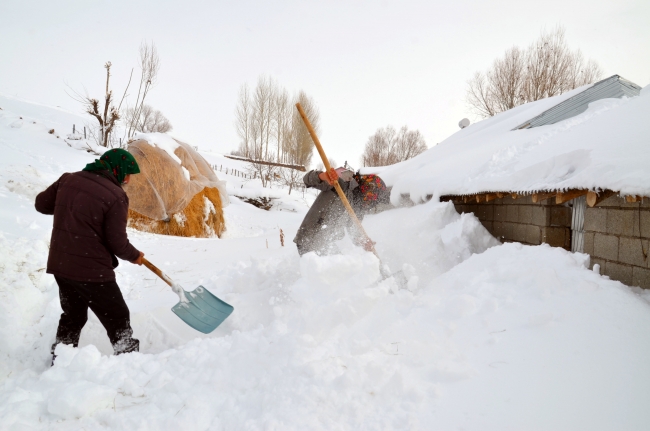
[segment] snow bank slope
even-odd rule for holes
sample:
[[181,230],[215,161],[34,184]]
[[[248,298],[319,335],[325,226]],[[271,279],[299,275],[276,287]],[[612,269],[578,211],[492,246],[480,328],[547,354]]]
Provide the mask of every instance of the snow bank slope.
[[[80,349],[60,348],[56,366],[41,373],[25,372],[6,380],[0,392],[0,415],[5,423],[38,426],[38,419],[49,423],[49,429],[267,429],[478,429],[643,429],[650,415],[647,411],[650,343],[645,335],[650,327],[650,307],[619,283],[607,281],[584,268],[584,257],[548,247],[524,247],[504,245],[474,256],[419,289],[390,292],[391,284],[368,285],[376,276],[376,262],[371,255],[287,258],[280,266],[298,278],[288,286],[241,286],[229,297],[239,314],[229,335],[194,341],[157,354],[138,353],[120,357],[104,356],[92,345]],[[283,275],[269,269],[262,260],[247,272],[274,279]]]
[[510,130],[585,88],[580,88],[566,94],[520,106],[465,128],[417,157],[392,167],[367,169],[379,171],[389,185],[393,185],[392,199],[397,201],[402,194],[408,195],[416,202],[429,195],[464,194],[494,191],[514,191],[525,192],[577,188],[588,189],[607,188],[627,194],[650,195],[650,172],[647,168],[650,160],[650,87],[646,87],[637,98],[605,99],[591,103],[586,112],[555,124],[516,131]]

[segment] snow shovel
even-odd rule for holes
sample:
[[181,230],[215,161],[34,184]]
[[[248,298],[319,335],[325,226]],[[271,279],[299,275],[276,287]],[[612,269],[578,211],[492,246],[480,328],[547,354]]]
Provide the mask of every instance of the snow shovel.
[[188,292],[172,280],[158,268],[143,257],[142,261],[145,266],[157,275],[170,286],[175,293],[179,296],[180,300],[171,310],[182,320],[187,324],[198,331],[207,334],[211,332],[215,329],[233,312],[234,308],[230,305],[215,296],[202,286],[198,286],[195,290]]
[[[375,249],[372,241],[364,229],[356,215],[340,185],[336,182],[334,183],[334,187],[351,218],[359,230],[368,241],[369,241],[372,253],[376,256],[379,261],[381,275],[384,280],[393,276],[384,267]],[[332,170],[329,161],[311,124],[300,104],[297,102],[296,107],[318,151],[327,172]],[[402,271],[399,271],[393,275],[396,275]]]

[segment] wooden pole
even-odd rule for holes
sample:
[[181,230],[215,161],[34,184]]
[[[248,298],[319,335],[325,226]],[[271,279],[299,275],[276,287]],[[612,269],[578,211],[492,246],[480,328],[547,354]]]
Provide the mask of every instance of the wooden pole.
[[[375,249],[372,241],[368,235],[357,217],[346,196],[339,184],[335,181],[334,187],[351,218],[359,230],[365,237],[368,241],[372,252],[378,259],[380,264],[380,270],[385,279],[388,275],[384,273],[383,266],[379,257]],[[332,168],[319,140],[310,122],[300,104],[301,103],[296,103],[296,107],[316,147],[325,167],[328,173]]]
[[591,191],[587,193],[587,203],[589,207],[593,207],[601,202],[606,199],[616,194],[616,192],[609,190],[605,190],[598,193]]
[[532,199],[533,203],[537,203],[556,196],[559,193],[555,191],[555,192],[534,193]]
[[570,191],[558,193],[556,196],[556,204],[562,204],[571,200],[578,197],[588,194],[588,190],[568,190]]

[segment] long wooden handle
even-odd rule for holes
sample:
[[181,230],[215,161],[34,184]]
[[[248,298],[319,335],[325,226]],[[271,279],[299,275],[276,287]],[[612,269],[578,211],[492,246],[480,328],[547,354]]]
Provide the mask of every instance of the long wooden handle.
[[174,282],[165,274],[158,268],[153,264],[146,259],[147,258],[142,257],[142,261],[144,265],[158,276],[164,281],[171,287],[175,287]]
[[[369,242],[371,250],[380,261],[380,268],[382,267],[381,262],[372,242],[355,213],[348,200],[345,194],[338,183],[335,181],[334,186],[341,200],[357,227],[363,234]],[[310,122],[300,104],[301,103],[296,103],[296,107],[307,128],[310,135],[319,153],[327,172],[329,172],[331,168],[329,161],[315,132]]]

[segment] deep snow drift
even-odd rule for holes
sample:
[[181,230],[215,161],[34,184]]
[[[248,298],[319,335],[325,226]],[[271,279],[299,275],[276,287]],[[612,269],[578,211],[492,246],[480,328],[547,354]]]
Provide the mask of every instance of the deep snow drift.
[[[369,216],[363,222],[385,264],[393,271],[403,270],[409,281],[402,289],[391,279],[380,281],[377,258],[353,246],[348,237],[341,242],[342,255],[325,257],[309,254],[300,258],[291,240],[313,197],[275,189],[263,191],[253,182],[227,177],[231,203],[225,210],[228,232],[222,239],[194,239],[159,236],[128,230],[132,243],[188,290],[200,284],[234,306],[236,312],[208,337],[185,326],[170,310],[178,297],[145,268],[121,262],[116,276],[131,310],[135,334],[141,341],[141,352],[114,357],[102,326],[93,315],[82,334],[81,348],[59,347],[56,366],[49,368],[49,353],[60,311],[54,278],[44,273],[52,219],[33,210],[33,197],[64,172],[79,170],[95,156],[69,147],[47,131],[58,120],[64,126],[70,114],[0,96],[0,256],[0,424],[7,430],[150,429],[155,430],[310,429],[535,430],[643,430],[650,421],[650,361],[650,307],[644,293],[587,270],[587,256],[545,246],[500,245],[471,214],[458,215],[451,204],[430,203]],[[234,197],[236,189],[270,194],[286,204],[264,212]],[[209,162],[237,163],[208,153]],[[284,248],[280,245],[279,229],[286,235]],[[12,126],[23,115],[21,127]]]

